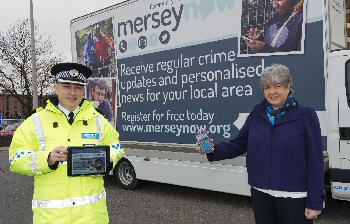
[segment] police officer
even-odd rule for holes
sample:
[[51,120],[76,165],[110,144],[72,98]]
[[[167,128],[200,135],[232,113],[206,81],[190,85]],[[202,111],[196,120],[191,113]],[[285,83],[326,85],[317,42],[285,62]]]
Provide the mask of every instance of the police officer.
[[[109,145],[111,161],[115,165],[124,153],[119,144],[119,134],[107,120],[93,107],[93,103],[83,98],[85,90],[86,81],[92,74],[91,69],[83,65],[74,63],[61,63],[52,67],[51,72],[55,77],[54,87],[57,97],[46,101],[46,106],[39,109],[22,123],[15,133],[9,151],[10,166],[11,171],[28,176],[34,176],[34,193],[32,203],[32,207],[34,215],[34,223],[85,223],[104,224],[109,222],[103,176],[99,175],[71,177],[67,177],[67,146],[102,145]],[[88,135],[83,133],[91,133]]]

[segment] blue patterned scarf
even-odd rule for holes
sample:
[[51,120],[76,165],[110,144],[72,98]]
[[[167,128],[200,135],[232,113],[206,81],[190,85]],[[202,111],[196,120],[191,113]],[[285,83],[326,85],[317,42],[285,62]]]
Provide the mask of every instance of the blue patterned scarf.
[[285,114],[286,110],[290,108],[298,105],[298,103],[293,95],[294,94],[289,94],[289,95],[285,103],[282,105],[276,110],[275,111],[273,107],[268,101],[265,106],[267,115],[272,126],[275,124],[275,120],[280,118],[281,116]]

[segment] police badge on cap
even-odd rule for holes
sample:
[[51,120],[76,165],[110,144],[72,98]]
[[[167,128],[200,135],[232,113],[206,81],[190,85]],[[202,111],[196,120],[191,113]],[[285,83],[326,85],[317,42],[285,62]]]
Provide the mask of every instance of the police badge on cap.
[[69,83],[81,85],[86,85],[86,81],[92,74],[92,70],[88,67],[81,64],[75,63],[61,63],[54,65],[51,69],[51,74],[56,77],[55,78],[56,82],[63,83]]

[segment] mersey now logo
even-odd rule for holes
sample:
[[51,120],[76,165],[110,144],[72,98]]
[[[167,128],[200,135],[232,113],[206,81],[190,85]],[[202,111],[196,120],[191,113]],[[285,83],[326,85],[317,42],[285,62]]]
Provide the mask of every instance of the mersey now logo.
[[[175,32],[179,28],[181,20],[184,15],[185,20],[194,19],[201,17],[201,21],[205,19],[216,10],[220,13],[225,11],[226,6],[228,10],[232,10],[234,6],[235,0],[203,0],[199,1],[191,1],[186,3],[181,1],[181,4],[168,8],[162,9],[168,2],[161,4],[159,3],[155,5],[151,4],[150,9],[154,11],[145,15],[141,15],[136,17],[136,18],[118,22],[117,29],[117,33],[118,37],[127,36],[134,33],[139,34],[146,31],[150,29],[156,29],[166,27],[171,27],[170,31]],[[156,9],[160,9],[163,11],[156,11]]]
[[[200,19],[200,21],[204,21],[210,14],[221,13],[227,10],[232,10],[234,7],[235,0],[194,0],[190,1],[170,0],[165,1],[154,4],[150,4],[149,8],[151,12],[147,14],[131,18],[127,20],[118,22],[117,25],[117,36],[120,40],[119,44],[119,52],[124,53],[127,51],[132,51],[138,49],[144,50],[150,47],[156,47],[159,43],[163,45],[170,43],[170,39],[172,39],[172,33],[176,32],[180,26],[182,19],[187,20],[185,21]],[[121,38],[127,38],[127,36],[132,35],[129,39],[121,39]],[[150,33],[144,33],[148,31]]]

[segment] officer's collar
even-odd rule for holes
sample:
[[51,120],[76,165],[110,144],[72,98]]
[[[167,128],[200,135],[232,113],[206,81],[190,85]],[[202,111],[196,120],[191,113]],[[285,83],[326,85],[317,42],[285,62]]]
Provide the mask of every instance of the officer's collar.
[[[58,107],[57,105],[58,109],[59,109],[65,114],[67,118],[70,117],[68,116],[71,111],[70,111],[65,108],[59,103],[58,102]],[[73,111],[72,111],[74,114],[74,118],[75,116],[79,110],[80,108],[80,106],[79,106]]]

